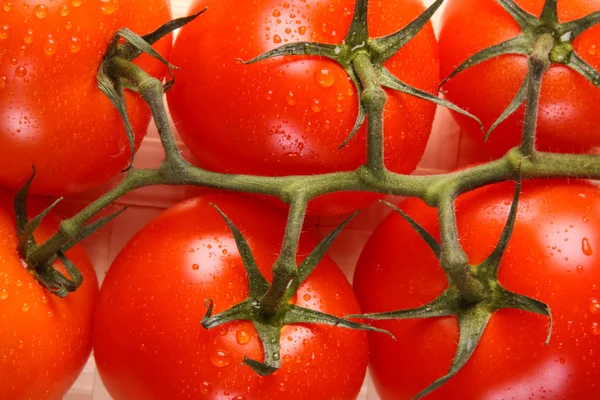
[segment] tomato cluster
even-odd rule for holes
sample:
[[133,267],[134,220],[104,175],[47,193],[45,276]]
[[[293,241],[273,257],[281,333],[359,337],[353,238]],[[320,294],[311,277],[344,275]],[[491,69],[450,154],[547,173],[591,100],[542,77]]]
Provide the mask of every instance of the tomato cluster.
[[[203,13],[200,18],[172,23],[168,0],[99,0],[0,0],[0,400],[62,399],[77,378],[94,346],[94,357],[103,383],[113,399],[357,399],[369,364],[375,388],[382,399],[411,399],[453,367],[461,332],[456,317],[379,321],[371,324],[396,336],[341,327],[344,317],[422,307],[457,286],[431,246],[434,239],[445,245],[436,200],[407,199],[372,233],[357,263],[353,287],[328,255],[317,257],[315,270],[301,280],[280,266],[285,250],[294,249],[294,265],[312,260],[321,245],[307,226],[297,228],[297,237],[289,243],[297,217],[343,216],[383,198],[385,192],[357,191],[362,181],[345,190],[313,197],[298,214],[298,198],[280,191],[276,200],[257,189],[254,196],[219,192],[188,199],[154,218],[125,245],[111,266],[99,291],[94,268],[79,241],[95,230],[92,214],[73,232],[48,207],[48,199],[32,198],[26,209],[29,217],[25,230],[17,190],[50,197],[76,195],[109,181],[120,173],[130,179],[131,146],[137,150],[154,115],[167,155],[161,169],[138,173],[157,173],[152,183],[189,184],[191,178],[172,178],[187,167],[205,174],[222,173],[223,185],[250,177],[329,176],[335,182],[345,172],[362,171],[373,151],[367,127],[372,115],[351,135],[371,96],[364,88],[383,87],[386,100],[381,135],[385,173],[411,175],[422,159],[433,125],[437,105],[423,98],[437,96],[441,81],[476,53],[517,37],[525,26],[508,11],[516,10],[541,23],[534,34],[547,35],[589,69],[573,68],[570,60],[551,64],[542,81],[536,144],[541,151],[583,154],[600,145],[598,122],[600,51],[600,26],[591,23],[571,41],[560,29],[566,23],[599,13],[598,0],[560,0],[553,26],[548,6],[553,0],[447,0],[438,41],[428,21],[383,62],[371,65],[374,82],[356,74],[343,53],[373,57],[372,39],[345,49],[360,22],[360,0],[193,0],[188,15]],[[473,400],[543,398],[595,400],[600,392],[600,249],[600,190],[584,180],[539,179],[523,183],[521,199],[513,204],[514,185],[499,182],[459,195],[454,205],[459,242],[472,266],[481,265],[494,250],[509,222],[511,208],[519,206],[510,241],[502,257],[496,285],[547,305],[552,313],[553,341],[544,346],[548,318],[516,309],[495,309],[476,349],[462,368],[428,398]],[[480,119],[487,131],[511,103],[531,69],[524,54],[504,54],[474,65],[443,84],[444,97]],[[485,143],[479,125],[464,113],[452,112],[457,122],[478,147],[468,160],[498,159],[520,144],[526,104],[501,123]],[[370,38],[390,37],[415,23],[427,9],[421,0],[369,1],[366,19]],[[273,296],[283,271],[292,275],[286,288],[296,291],[265,312],[268,300],[252,302],[252,319],[226,319],[226,313],[250,298],[255,285],[270,285],[263,299]],[[164,124],[166,104],[196,167],[168,154],[169,140]],[[76,265],[84,281],[65,298],[41,276],[49,270],[76,281],[70,264]],[[246,63],[256,57],[297,42],[311,42],[340,55],[340,60],[312,52],[317,47]],[[175,79],[162,87],[167,97],[159,114],[150,98],[149,82],[166,81],[169,71]],[[266,345],[261,325],[282,325],[279,338]],[[286,319],[292,306],[309,314],[321,324]],[[44,242],[55,243],[60,238],[67,243],[44,259]],[[383,78],[388,73],[408,88],[405,94]],[[111,87],[98,88],[101,74],[110,75]],[[124,27],[135,33],[115,40],[115,31]],[[115,188],[120,194],[149,183]],[[183,26],[173,45],[172,29]],[[217,328],[207,329],[206,320],[218,321]],[[253,364],[273,369],[264,374]],[[111,57],[120,57],[121,70]]]

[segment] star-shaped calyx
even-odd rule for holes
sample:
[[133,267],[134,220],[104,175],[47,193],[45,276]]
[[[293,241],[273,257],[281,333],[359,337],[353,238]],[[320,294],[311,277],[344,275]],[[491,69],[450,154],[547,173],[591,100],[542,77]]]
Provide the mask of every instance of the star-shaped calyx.
[[336,62],[344,68],[346,72],[357,88],[359,103],[357,120],[351,132],[340,148],[346,145],[352,138],[365,121],[368,108],[365,104],[363,85],[355,67],[355,63],[358,55],[367,55],[372,67],[376,72],[378,84],[382,87],[394,90],[441,105],[474,119],[481,125],[479,119],[468,112],[449,102],[427,92],[411,86],[403,82],[386,69],[383,64],[419,33],[444,1],[438,0],[416,19],[400,30],[387,36],[376,38],[370,38],[367,20],[368,8],[368,0],[357,0],[351,25],[345,40],[340,44],[328,44],[313,42],[302,42],[290,43],[276,48],[247,61],[237,60],[246,64],[258,62],[269,58],[283,56],[306,55],[326,57]]
[[206,299],[207,312],[201,322],[204,328],[210,329],[229,322],[240,320],[246,320],[252,322],[260,338],[264,352],[264,361],[258,361],[244,357],[244,363],[261,376],[266,376],[276,371],[280,366],[280,343],[281,329],[284,325],[301,323],[322,324],[352,329],[366,330],[385,333],[389,332],[364,324],[346,320],[340,321],[339,317],[291,304],[290,300],[294,295],[300,285],[310,274],[322,259],[332,243],[346,225],[356,214],[352,215],[322,240],[298,267],[296,276],[290,283],[284,296],[275,312],[266,312],[261,306],[261,300],[268,291],[269,284],[259,270],[247,241],[230,219],[217,207],[213,205],[225,220],[231,231],[244,264],[248,280],[248,298],[240,303],[216,315],[212,315],[213,307],[213,300]]
[[[523,9],[512,0],[496,0],[517,23],[522,31],[518,36],[493,46],[477,52],[462,63],[443,80],[440,87],[455,76],[473,66],[490,59],[509,54],[532,57],[540,46],[548,46],[545,57],[548,64],[542,73],[552,64],[564,64],[581,75],[594,85],[600,88],[600,73],[579,56],[574,50],[571,43],[584,32],[600,22],[600,10],[576,20],[560,23],[557,10],[557,0],[546,0],[543,10],[539,17],[529,13]],[[485,136],[485,140],[497,126],[515,112],[527,99],[528,87],[533,84],[539,85],[541,78],[541,74],[535,72],[535,65],[530,62],[528,74],[519,90],[507,108],[495,122]]]
[[[65,253],[77,244],[88,237],[125,211],[127,207],[117,212],[99,219],[84,226],[80,229],[78,234],[69,241],[50,254],[45,254],[34,238],[34,233],[48,214],[63,198],[58,199],[40,213],[30,220],[27,211],[26,207],[30,186],[35,176],[35,168],[32,167],[32,175],[24,185],[16,194],[14,198],[14,206],[16,221],[16,231],[19,239],[18,250],[23,262],[31,274],[45,287],[52,293],[62,298],[67,297],[68,293],[76,291],[83,282],[83,277],[78,269]],[[61,262],[70,277],[67,277],[57,270],[53,265],[58,258]],[[61,225],[61,229],[66,228]]]
[[[532,298],[509,291],[498,282],[498,274],[501,259],[507,248],[515,223],[521,187],[521,178],[519,174],[513,200],[506,225],[495,248],[485,261],[475,266],[467,265],[474,277],[482,284],[485,294],[482,300],[476,301],[471,301],[465,298],[453,283],[449,280],[448,288],[437,298],[431,302],[419,308],[361,315],[350,315],[345,318],[362,318],[368,320],[389,320],[435,318],[447,316],[455,316],[458,320],[460,335],[456,353],[448,373],[417,394],[414,399],[419,399],[427,395],[440,387],[457,373],[468,361],[481,339],[493,313],[501,309],[511,308],[523,310],[543,315],[550,318],[549,332],[546,344],[549,344],[552,328],[552,320],[549,307],[545,304]],[[386,203],[406,220],[426,242],[441,263],[442,245],[412,218],[394,205]]]

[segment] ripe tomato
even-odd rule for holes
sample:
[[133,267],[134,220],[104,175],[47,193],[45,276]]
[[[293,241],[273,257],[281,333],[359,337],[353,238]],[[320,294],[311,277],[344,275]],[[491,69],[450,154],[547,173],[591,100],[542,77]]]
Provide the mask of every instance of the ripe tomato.
[[[82,191],[105,181],[126,167],[131,157],[128,140],[119,115],[111,103],[97,87],[96,74],[111,37],[119,28],[127,27],[140,34],[148,33],[170,19],[170,10],[167,0],[150,0],[142,3],[134,0],[108,0],[87,2],[79,0],[41,0],[33,3],[22,0],[2,1],[0,29],[0,185],[18,188],[30,177],[32,164],[37,168],[37,176],[32,185],[32,192],[55,195],[67,195]],[[141,142],[150,121],[150,112],[139,97],[128,93],[126,97],[131,122],[136,135],[136,146]],[[159,62],[143,56],[137,64],[153,75],[163,77],[165,69]],[[170,36],[158,43],[155,48],[165,56],[171,50]]]
[[[98,285],[93,267],[83,248],[77,245],[66,254],[81,271],[84,281],[81,287],[64,299],[59,298],[41,286],[23,265],[16,249],[18,243],[11,197],[5,191],[0,193],[0,278],[0,400],[24,400],[33,399],[56,400],[62,399],[81,371],[91,352],[93,311]],[[35,233],[39,243],[56,231],[58,224],[51,213]],[[32,216],[43,210],[42,204],[37,203],[30,211]],[[60,262],[56,266],[66,275]]]
[[[542,316],[515,310],[503,310],[494,314],[475,353],[463,369],[440,389],[426,398],[460,400],[545,398],[589,400],[598,399],[600,379],[600,355],[597,350],[600,339],[600,293],[597,288],[600,283],[600,190],[581,181],[530,181],[524,183],[513,235],[500,267],[499,282],[509,290],[535,298],[549,305],[554,317],[553,337],[548,347],[544,346],[549,320]],[[356,292],[367,313],[417,307],[435,299],[447,286],[445,276],[432,252],[423,241],[398,214],[394,213],[383,222],[370,239],[360,258],[354,279]],[[373,325],[392,331],[399,340],[395,343],[385,337],[370,336],[372,376],[382,399],[408,399],[448,372],[458,341],[458,327],[455,317],[433,319],[381,322]],[[473,265],[482,262],[495,247],[508,215],[515,184],[497,184],[458,197],[457,216],[461,242]],[[400,206],[433,235],[439,237],[435,211],[418,200],[408,200]]]
[[[280,57],[245,66],[235,58],[246,60],[289,42],[310,41],[338,44],[344,39],[350,25],[355,4],[354,0],[306,0],[243,2],[232,0],[196,0],[190,10],[190,14],[208,6],[210,11],[202,17],[202,22],[183,27],[175,45],[172,60],[181,70],[177,72],[177,83],[168,95],[169,106],[181,135],[202,166],[215,171],[273,176],[278,175],[302,175],[353,170],[366,161],[366,130],[364,126],[344,149],[337,150],[351,132],[357,118],[358,102],[355,86],[339,64],[321,57]],[[409,96],[389,91],[385,117],[386,165],[393,172],[410,173],[415,169],[422,156],[432,127],[435,105]],[[394,75],[407,83],[435,94],[439,78],[437,45],[432,27],[429,23],[417,37],[384,64]],[[405,26],[425,10],[420,0],[393,0],[369,3],[370,32],[372,37],[387,35]],[[310,211],[317,214],[341,214],[351,212],[375,200],[376,194],[329,195],[311,202]]]
[[[600,121],[595,105],[600,102],[600,91],[583,77],[564,65],[553,65],[543,78],[538,124],[538,149],[559,152],[578,152],[600,144],[600,137],[596,128]],[[450,0],[443,15],[440,36],[440,56],[442,77],[446,77],[460,64],[478,51],[510,39],[521,33],[521,29],[510,15],[495,0]],[[504,55],[484,62],[457,75],[444,86],[449,100],[468,110],[480,118],[488,130],[515,96],[527,73],[527,57],[516,55]],[[499,125],[482,148],[495,157],[502,156],[510,148],[519,145],[523,124],[524,106],[520,110]],[[596,46],[600,41],[600,25],[585,32],[573,42],[574,50],[586,61],[596,69],[600,68],[600,52],[596,52]],[[596,11],[600,8],[599,0],[558,0],[559,19],[564,22],[576,19]],[[460,115],[453,113],[456,119],[467,134],[482,143],[484,138],[477,124]],[[514,0],[517,4],[529,12],[539,16],[545,0]]]
[[[247,277],[233,238],[226,224],[210,203],[218,205],[240,229],[248,241],[260,270],[270,281],[272,266],[280,249],[285,223],[285,215],[256,200],[227,195],[208,195],[184,202],[163,213],[143,229],[126,245],[110,268],[102,287],[95,322],[95,356],[102,379],[113,399],[169,399],[351,399],[358,395],[367,367],[367,338],[364,332],[319,325],[289,325],[282,328],[281,345],[282,369],[264,379],[242,363],[244,356],[262,361],[262,347],[252,323],[246,321],[230,323],[207,331],[199,324],[206,310],[205,299],[214,299],[216,314],[247,298]],[[296,304],[340,316],[359,311],[358,303],[345,277],[327,256],[297,291]],[[311,238],[303,235],[298,258],[303,259],[316,245]]]

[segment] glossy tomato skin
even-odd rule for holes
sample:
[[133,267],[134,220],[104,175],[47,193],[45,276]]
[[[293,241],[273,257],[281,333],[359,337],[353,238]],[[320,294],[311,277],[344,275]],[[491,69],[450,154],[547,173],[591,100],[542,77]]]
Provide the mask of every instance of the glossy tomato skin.
[[[298,41],[311,41],[340,44],[348,32],[355,4],[353,0],[308,0],[241,2],[233,0],[196,0],[189,11],[194,13],[208,6],[210,11],[202,15],[202,23],[191,24],[183,28],[174,48],[172,62],[182,69],[177,72],[177,83],[168,95],[169,106],[179,131],[185,142],[203,166],[216,171],[265,175],[301,175],[353,170],[366,161],[366,128],[362,128],[344,149],[338,150],[351,131],[357,117],[358,101],[355,87],[341,66],[322,57],[281,57],[243,66],[236,58],[247,60],[281,45]],[[423,154],[432,126],[435,109],[433,104],[408,96],[388,91],[385,119],[386,161],[388,168],[396,172],[409,173],[415,169]],[[429,23],[417,37],[384,64],[392,73],[405,82],[435,94],[439,80],[438,51],[432,27]],[[369,3],[369,20],[371,36],[376,37],[392,33],[409,23],[425,10],[420,0],[392,0]],[[375,200],[375,194],[345,194],[326,196],[310,203],[309,212],[317,214],[341,214],[351,212]]]
[[[600,145],[600,136],[596,128],[600,120],[595,105],[600,102],[600,91],[582,76],[563,65],[553,65],[543,78],[538,124],[538,147],[543,150],[561,152],[578,152]],[[480,50],[505,41],[518,35],[521,31],[518,25],[495,0],[453,0],[448,2],[442,18],[442,26],[439,38],[442,77],[446,77],[461,63]],[[487,130],[510,103],[524,80],[527,72],[527,60],[524,56],[506,55],[483,62],[456,76],[444,86],[448,99],[479,117]],[[509,148],[519,145],[523,125],[524,105],[516,113],[500,125],[481,148],[494,157],[502,156]],[[588,30],[573,42],[573,48],[582,58],[596,69],[600,68],[600,52],[595,51],[600,39],[600,26]],[[562,22],[577,19],[600,9],[600,0],[558,0],[559,17]],[[465,132],[479,143],[483,143],[483,136],[477,124],[457,114],[453,114]],[[529,12],[539,16],[545,0],[516,0],[515,2]]]
[[[600,190],[586,183],[558,181],[529,181],[524,183],[514,233],[501,264],[499,281],[509,290],[541,300],[550,306],[554,319],[552,341],[544,347],[548,326],[548,318],[516,310],[503,310],[494,314],[473,357],[459,373],[427,398],[449,400],[526,399],[531,398],[592,400],[598,398],[600,379],[598,346],[600,341],[600,307],[596,304],[600,295]],[[354,279],[356,292],[365,311],[370,312],[418,307],[436,298],[446,287],[445,277],[430,249],[398,214],[392,214],[376,230],[360,257]],[[371,375],[382,399],[409,399],[447,372],[457,346],[458,327],[454,317],[436,319],[383,322],[375,325],[389,330],[399,338],[397,342],[370,335]],[[472,263],[477,264],[484,260],[494,248],[506,221],[515,185],[509,183],[490,186],[460,197],[457,204],[457,216],[461,241]],[[419,200],[408,200],[400,206],[434,236],[439,237],[435,211]]]
[[[61,1],[42,0],[33,3],[21,0],[3,1],[2,17],[3,37],[0,41],[0,185],[15,188],[19,187],[31,176],[31,165],[36,166],[37,176],[32,185],[32,192],[55,195],[67,195],[79,192],[104,182],[127,166],[131,156],[128,140],[121,120],[113,105],[97,87],[96,74],[109,42],[118,29],[125,27],[142,34],[149,33],[170,19],[170,9],[167,0],[152,0],[140,2],[134,0],[82,1]],[[138,147],[150,122],[150,112],[138,96],[127,93],[126,97],[130,119],[136,136],[135,142]],[[154,76],[164,77],[165,68],[158,62],[143,55],[137,64]],[[167,57],[171,47],[171,36],[158,42],[155,48]]]
[[[226,224],[210,203],[218,205],[233,221],[247,238],[261,272],[271,281],[271,267],[279,252],[285,224],[285,215],[258,201],[231,195],[208,195],[186,201],[163,213],[144,228],[126,245],[110,268],[102,287],[95,322],[95,357],[103,381],[114,400],[146,399],[150,400],[213,399],[353,399],[358,395],[367,367],[367,338],[364,332],[317,325],[288,325],[281,330],[281,370],[263,379],[242,363],[244,356],[262,361],[262,347],[251,322],[234,322],[207,331],[199,324],[205,312],[205,299],[213,299],[216,314],[247,298],[247,278],[234,241]],[[300,288],[295,299],[296,304],[341,316],[359,311],[359,306],[350,286],[340,270],[326,257]],[[298,259],[303,259],[315,246],[311,237],[302,235]]]
[[[76,380],[91,352],[93,311],[98,290],[98,284],[93,267],[83,248],[77,245],[66,254],[81,271],[84,281],[81,287],[64,299],[59,298],[43,288],[22,264],[17,249],[17,239],[12,198],[3,190],[0,195],[0,281],[0,400],[28,400],[33,399],[60,400]],[[59,224],[51,213],[44,221],[36,233],[36,238],[40,243],[55,232]],[[42,203],[34,201],[29,211],[32,216],[43,210]],[[61,263],[56,263],[62,272],[66,273]]]

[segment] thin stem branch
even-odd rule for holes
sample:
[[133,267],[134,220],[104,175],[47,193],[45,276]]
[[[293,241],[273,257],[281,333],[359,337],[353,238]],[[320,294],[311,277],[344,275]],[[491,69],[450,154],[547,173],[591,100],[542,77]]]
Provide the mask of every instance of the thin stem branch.
[[296,196],[293,196],[293,200],[290,205],[285,233],[279,257],[273,266],[273,281],[264,297],[261,300],[261,310],[266,313],[270,314],[274,314],[280,305],[281,301],[297,272],[297,268],[296,255],[304,221],[308,202],[307,201],[304,193],[298,192]]
[[459,238],[454,204],[456,196],[452,193],[443,193],[439,198],[438,209],[441,243],[441,265],[450,279],[461,293],[465,299],[473,302],[477,302],[485,298],[485,290],[481,282],[475,278],[469,265],[469,260],[460,243]]
[[378,75],[369,56],[365,53],[358,53],[351,63],[362,85],[363,90],[361,97],[361,103],[366,107],[368,121],[367,130],[367,162],[366,166],[376,175],[385,174],[384,153],[383,118],[384,107],[387,100],[387,95],[385,91],[381,86]]
[[530,72],[528,80],[526,103],[526,108],[521,146],[521,152],[526,156],[534,156],[536,150],[535,145],[540,94],[541,90],[541,84],[544,73],[547,71],[551,64],[549,55],[554,45],[554,39],[550,34],[541,35],[535,45],[534,51],[529,58],[528,63]]

